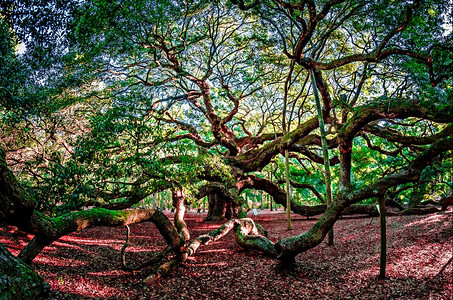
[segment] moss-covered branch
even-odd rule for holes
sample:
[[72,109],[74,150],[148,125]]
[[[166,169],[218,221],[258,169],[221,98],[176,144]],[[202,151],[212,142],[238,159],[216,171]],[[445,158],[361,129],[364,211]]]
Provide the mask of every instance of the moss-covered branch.
[[183,252],[167,262],[158,267],[155,273],[147,277],[144,281],[150,281],[158,278],[167,276],[170,272],[189,257],[195,254],[200,247],[220,239],[233,229],[236,229],[236,240],[240,246],[246,249],[256,250],[261,252],[270,257],[276,257],[276,254],[273,243],[265,237],[260,235],[259,232],[252,219],[246,218],[241,219],[233,219],[228,221],[218,228],[206,234],[199,236],[188,244]]
[[346,190],[340,191],[330,207],[328,207],[325,213],[315,224],[315,225],[306,232],[300,235],[287,238],[278,241],[275,246],[280,259],[289,261],[293,260],[296,255],[314,247],[321,243],[327,233],[332,227],[343,211],[352,204],[362,200],[383,195],[391,187],[411,182],[417,181],[422,171],[440,154],[449,150],[453,150],[453,135],[436,142],[426,151],[418,157],[409,165],[402,169],[398,172],[384,177],[376,181],[376,182],[356,191]]
[[21,259],[28,263],[34,259],[44,247],[50,244],[57,239],[72,232],[82,230],[91,226],[119,226],[148,221],[153,222],[167,243],[176,249],[181,243],[179,236],[174,226],[163,213],[157,210],[149,209],[139,209],[116,211],[109,210],[101,208],[92,208],[94,209],[66,214],[55,218],[50,218],[38,212],[34,212],[31,224],[33,227],[30,232],[36,235],[34,239],[23,249],[19,255]]

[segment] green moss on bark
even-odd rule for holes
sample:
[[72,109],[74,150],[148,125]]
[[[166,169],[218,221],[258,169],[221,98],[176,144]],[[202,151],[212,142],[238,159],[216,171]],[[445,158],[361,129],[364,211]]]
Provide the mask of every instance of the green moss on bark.
[[50,289],[50,287],[37,273],[32,270],[23,262],[19,259],[13,256],[4,246],[0,244],[0,299],[36,299],[47,295]]

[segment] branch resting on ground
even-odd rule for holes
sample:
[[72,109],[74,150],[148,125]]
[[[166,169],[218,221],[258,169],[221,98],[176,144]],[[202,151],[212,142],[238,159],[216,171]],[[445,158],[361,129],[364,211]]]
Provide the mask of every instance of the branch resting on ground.
[[145,278],[145,282],[149,282],[158,278],[167,276],[171,271],[193,254],[202,246],[218,240],[234,229],[236,233],[235,237],[238,244],[242,247],[246,249],[256,250],[261,252],[265,255],[274,258],[278,257],[273,242],[260,234],[252,219],[248,218],[241,219],[233,219],[228,221],[217,229],[196,238],[185,247],[185,251],[180,254],[175,256],[174,258],[158,267],[155,273]]

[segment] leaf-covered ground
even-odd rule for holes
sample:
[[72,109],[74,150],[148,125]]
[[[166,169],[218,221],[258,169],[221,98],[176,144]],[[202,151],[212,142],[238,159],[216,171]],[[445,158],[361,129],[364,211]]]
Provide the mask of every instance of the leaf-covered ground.
[[[277,260],[269,259],[254,252],[247,252],[238,247],[231,232],[221,240],[201,248],[199,252],[174,271],[169,278],[160,279],[149,284],[142,282],[143,278],[149,275],[150,269],[146,269],[141,273],[132,274],[121,270],[119,253],[125,238],[125,227],[112,228],[104,227],[91,228],[63,237],[45,249],[34,261],[33,268],[49,282],[52,288],[50,299],[84,299],[89,298],[112,299],[394,299],[452,299],[452,277],[453,213],[451,207],[448,211],[422,216],[401,216],[388,218],[388,251],[387,280],[379,280],[379,223],[377,218],[343,218],[335,224],[335,244],[332,248],[324,242],[317,247],[298,256],[295,270],[281,270]],[[131,245],[128,249],[128,259],[131,264],[138,263],[152,251],[162,249],[165,244],[152,223],[131,225]],[[260,211],[258,222],[268,230],[271,239],[275,241],[283,237],[299,234],[314,224],[315,219],[307,219],[294,215],[292,231],[286,229],[285,212]],[[30,238],[13,227],[3,227],[0,231],[0,242],[16,255]],[[186,219],[193,237],[217,228],[222,223],[200,222],[200,216],[193,212],[188,212]]]

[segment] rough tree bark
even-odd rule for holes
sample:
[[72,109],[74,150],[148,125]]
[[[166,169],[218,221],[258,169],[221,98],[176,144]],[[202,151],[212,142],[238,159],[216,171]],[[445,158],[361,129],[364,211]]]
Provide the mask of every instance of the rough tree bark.
[[453,193],[450,193],[450,194],[441,200],[442,206],[442,211],[445,211],[449,205],[453,205]]
[[237,195],[230,190],[227,189],[225,185],[219,182],[211,182],[201,187],[198,192],[195,196],[198,200],[206,196],[208,197],[208,212],[205,221],[228,220],[232,218],[237,218],[239,213],[238,205],[236,203],[237,199]]
[[28,267],[24,262],[14,256],[0,243],[0,299],[35,299],[39,297],[45,297],[50,290],[50,286],[35,272]]
[[226,220],[227,218],[227,208],[228,201],[224,198],[216,194],[212,194],[208,195],[208,211],[207,215],[205,219],[207,221]]

